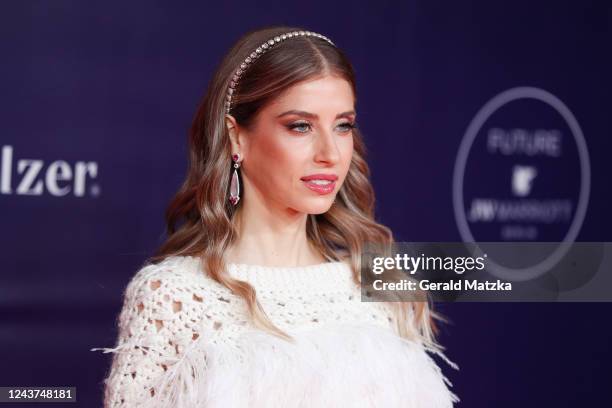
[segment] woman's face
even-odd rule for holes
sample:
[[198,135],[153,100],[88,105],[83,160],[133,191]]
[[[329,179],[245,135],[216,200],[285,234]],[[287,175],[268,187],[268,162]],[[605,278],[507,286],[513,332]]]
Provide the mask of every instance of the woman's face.
[[291,211],[312,214],[324,213],[330,208],[347,174],[353,151],[353,126],[355,122],[354,97],[350,84],[344,79],[333,76],[325,76],[294,85],[260,111],[251,129],[245,134],[240,134],[240,146],[234,145],[234,152],[239,151],[243,158],[241,166],[246,201],[258,198],[267,207],[272,206]]

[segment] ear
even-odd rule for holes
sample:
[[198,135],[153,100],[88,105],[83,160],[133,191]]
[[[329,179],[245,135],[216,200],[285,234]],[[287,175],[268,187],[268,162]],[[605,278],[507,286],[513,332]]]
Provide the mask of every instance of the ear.
[[232,153],[240,153],[243,157],[245,148],[242,138],[240,130],[236,120],[232,115],[226,114],[225,117],[225,123],[228,130],[229,135],[231,144]]

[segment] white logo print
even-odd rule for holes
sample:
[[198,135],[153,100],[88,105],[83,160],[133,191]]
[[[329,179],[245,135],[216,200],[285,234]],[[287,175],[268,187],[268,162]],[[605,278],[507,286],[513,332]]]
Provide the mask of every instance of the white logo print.
[[[496,263],[494,259],[489,259],[488,271],[501,278],[517,281],[532,279],[547,272],[563,258],[580,231],[588,206],[591,183],[591,172],[589,154],[584,135],[574,115],[560,99],[545,90],[533,87],[515,87],[502,92],[486,102],[469,124],[459,147],[453,175],[453,207],[458,228],[463,242],[474,242],[483,241],[497,233],[497,238],[514,241],[535,240],[541,232],[548,233],[547,237],[553,236],[559,243],[543,261],[520,268],[514,268]],[[474,178],[466,179],[469,156],[476,158],[501,159],[489,162],[490,167],[506,177],[511,173],[511,180],[506,179],[501,182],[507,185],[509,180],[513,197],[508,197],[494,187],[490,187]],[[561,169],[563,165],[572,163],[564,152],[575,150],[578,157],[576,187],[557,186],[546,180],[545,175]],[[537,118],[530,114],[534,109],[550,111],[551,107],[556,112],[556,116]],[[538,183],[539,198],[533,198],[534,183]],[[470,182],[470,187],[466,189],[466,182]],[[544,165],[550,170],[542,171]],[[478,239],[481,233],[485,239]]]
[[537,169],[533,166],[514,165],[513,169],[512,184],[512,190],[515,195],[518,196],[524,197],[530,194],[532,187],[532,183],[537,174]]
[[[45,191],[54,196],[65,196],[71,193],[75,196],[80,197],[84,196],[86,192],[87,182],[97,177],[98,171],[98,164],[92,161],[88,162],[78,161],[73,165],[63,160],[57,160],[50,163],[45,167],[44,160],[32,159],[22,159],[16,160],[16,167],[13,166],[13,147],[9,145],[4,145],[0,157],[0,194],[7,195],[28,195],[41,196]],[[89,192],[93,196],[97,196],[101,193],[99,185],[95,184],[90,186]],[[17,177],[12,176],[16,173]]]

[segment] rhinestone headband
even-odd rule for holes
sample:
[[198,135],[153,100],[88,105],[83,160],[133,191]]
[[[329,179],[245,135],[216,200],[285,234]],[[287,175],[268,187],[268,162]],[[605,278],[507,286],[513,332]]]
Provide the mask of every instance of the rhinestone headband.
[[239,68],[235,73],[231,81],[227,92],[225,106],[226,113],[229,113],[231,109],[232,96],[237,86],[239,80],[241,76],[252,62],[258,58],[273,46],[287,39],[296,37],[307,36],[313,36],[324,40],[335,46],[335,45],[329,38],[317,33],[309,31],[293,31],[275,37],[265,42],[254,51],[241,63]]

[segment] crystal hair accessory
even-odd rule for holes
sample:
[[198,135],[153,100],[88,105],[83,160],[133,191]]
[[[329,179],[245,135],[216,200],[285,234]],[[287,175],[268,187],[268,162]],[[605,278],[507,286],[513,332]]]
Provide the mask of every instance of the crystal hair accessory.
[[232,97],[237,86],[239,79],[251,63],[273,46],[287,39],[292,38],[306,36],[313,36],[322,39],[334,46],[336,45],[327,37],[317,33],[309,31],[293,31],[275,37],[263,43],[243,61],[230,82],[226,97],[225,108],[226,113],[229,114],[231,110]]
[[241,154],[237,153],[232,155],[233,164],[234,170],[231,178],[230,187],[230,192],[229,201],[233,204],[235,207],[240,199],[240,184],[238,175],[237,170],[240,166],[240,155]]

